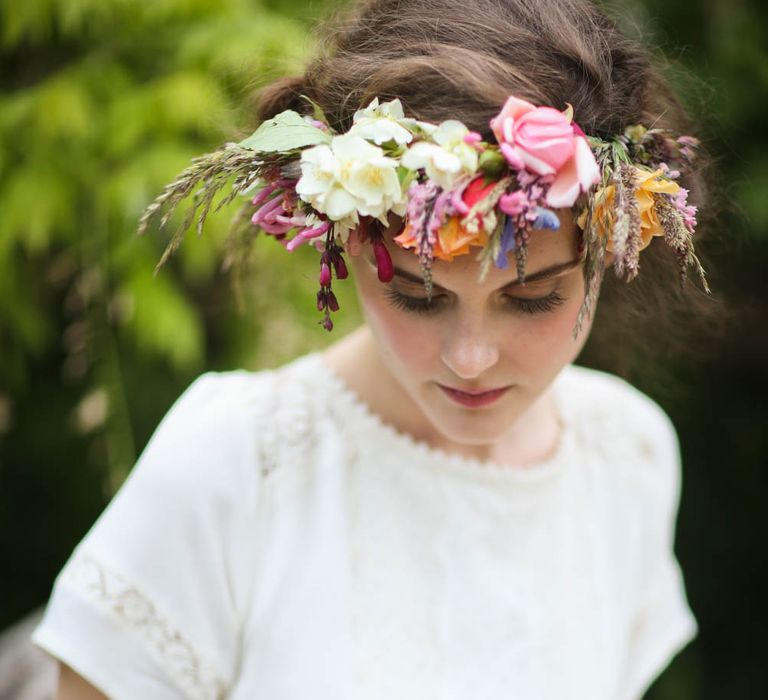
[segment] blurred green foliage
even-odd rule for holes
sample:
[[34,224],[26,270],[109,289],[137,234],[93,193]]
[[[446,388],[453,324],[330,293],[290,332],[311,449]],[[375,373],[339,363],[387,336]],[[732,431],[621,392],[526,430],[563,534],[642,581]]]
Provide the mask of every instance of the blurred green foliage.
[[[133,234],[142,209],[193,156],[245,135],[254,125],[252,92],[279,76],[297,72],[313,46],[310,25],[328,9],[330,1],[206,0],[29,0],[0,2],[0,531],[4,570],[0,595],[0,629],[46,599],[54,575],[123,479],[162,415],[187,384],[202,370],[274,366],[331,340],[315,321],[316,255],[301,249],[289,256],[277,245],[256,245],[245,314],[238,312],[227,275],[221,271],[221,242],[237,205],[209,219],[203,236],[186,242],[157,277],[152,271],[169,235],[154,229],[139,238]],[[699,391],[667,406],[680,431],[688,484],[681,518],[679,551],[703,634],[651,691],[652,698],[749,697],[759,683],[756,651],[729,652],[719,639],[743,635],[743,647],[762,642],[765,620],[756,590],[765,590],[766,565],[757,563],[752,524],[764,487],[766,404],[763,391],[768,389],[765,266],[768,261],[768,136],[763,124],[768,100],[768,9],[760,0],[617,0],[608,4],[628,32],[663,47],[676,85],[696,115],[718,166],[717,195],[726,206],[719,220],[719,293],[747,314],[720,350],[717,366],[678,368],[681,378]],[[343,309],[334,338],[355,326],[360,319],[351,285],[337,285]],[[712,555],[741,572],[734,580],[710,575]]]
[[[179,381],[212,364],[208,337],[215,335],[221,347],[220,365],[248,361],[258,346],[256,335],[272,331],[285,308],[312,311],[311,301],[298,303],[306,286],[299,282],[256,285],[258,323],[236,323],[231,302],[221,293],[220,244],[229,220],[225,213],[211,220],[204,237],[183,248],[174,265],[155,277],[152,272],[166,235],[133,236],[137,221],[144,207],[193,156],[234,137],[249,123],[248,94],[272,78],[299,70],[307,47],[305,24],[262,3],[242,0],[164,0],[147,4],[122,0],[52,1],[2,4],[3,94],[0,103],[0,210],[0,386],[18,400],[30,389],[38,360],[57,349],[61,352],[61,379],[84,397],[101,390],[103,415],[84,419],[81,414],[95,403],[74,407],[90,427],[117,431],[107,462],[113,468],[112,481],[119,482],[135,458],[134,441],[130,434],[120,353],[133,352],[139,361],[164,362]],[[265,250],[261,264],[284,269],[298,263]],[[270,361],[288,357],[300,339],[286,340],[289,345]]]

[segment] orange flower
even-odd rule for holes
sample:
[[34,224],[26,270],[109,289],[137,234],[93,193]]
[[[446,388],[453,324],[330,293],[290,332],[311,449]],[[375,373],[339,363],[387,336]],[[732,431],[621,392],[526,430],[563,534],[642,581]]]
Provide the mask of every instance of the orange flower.
[[447,261],[451,261],[455,255],[466,254],[470,252],[470,246],[484,246],[487,242],[487,234],[481,226],[477,233],[470,233],[460,225],[460,217],[453,216],[439,231],[437,244],[435,248],[435,257]]
[[[485,246],[489,239],[483,227],[481,217],[477,214],[478,228],[478,233],[471,233],[460,224],[462,216],[453,216],[438,230],[436,243],[433,252],[435,258],[451,262],[454,256],[470,253],[470,246]],[[478,176],[469,183],[462,193],[461,198],[467,211],[494,188],[495,182],[486,183],[483,176]],[[403,248],[418,248],[418,242],[412,227],[408,223],[403,232],[394,238],[395,242]]]
[[[477,233],[470,233],[460,225],[460,217],[454,216],[449,218],[445,225],[439,229],[436,243],[434,247],[434,258],[450,262],[454,256],[470,253],[470,246],[484,246],[488,241],[486,233],[481,227]],[[406,249],[417,248],[418,242],[415,236],[413,229],[410,225],[406,225],[405,230],[393,239],[397,244]]]

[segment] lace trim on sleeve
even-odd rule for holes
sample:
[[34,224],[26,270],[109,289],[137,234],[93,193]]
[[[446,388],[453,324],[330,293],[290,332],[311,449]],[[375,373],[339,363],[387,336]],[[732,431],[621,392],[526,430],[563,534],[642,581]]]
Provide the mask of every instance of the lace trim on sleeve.
[[115,573],[106,569],[101,563],[87,554],[79,553],[62,572],[62,581],[69,587],[95,601],[102,610],[118,620],[142,638],[167,674],[191,698],[198,700],[217,700],[226,696],[227,683],[212,665],[201,658],[197,651],[168,620],[164,618],[154,605],[138,588]]

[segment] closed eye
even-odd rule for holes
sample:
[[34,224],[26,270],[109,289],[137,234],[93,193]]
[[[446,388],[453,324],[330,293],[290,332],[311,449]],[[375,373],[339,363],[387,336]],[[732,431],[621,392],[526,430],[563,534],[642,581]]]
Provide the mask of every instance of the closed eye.
[[[386,291],[387,298],[392,306],[398,309],[418,314],[435,314],[444,309],[449,300],[447,295],[443,294],[434,295],[431,299],[424,297],[415,297],[403,294],[389,286]],[[503,294],[504,302],[511,310],[533,315],[534,314],[550,312],[566,301],[556,290],[543,297],[535,298],[522,298],[507,294]]]

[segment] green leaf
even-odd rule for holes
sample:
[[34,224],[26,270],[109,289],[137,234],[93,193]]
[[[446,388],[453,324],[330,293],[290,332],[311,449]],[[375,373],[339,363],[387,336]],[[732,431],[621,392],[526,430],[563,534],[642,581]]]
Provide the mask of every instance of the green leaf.
[[260,152],[281,152],[299,149],[314,145],[329,143],[331,139],[331,135],[306,122],[299,114],[291,110],[287,110],[264,122],[263,122],[253,134],[238,144],[242,147]]
[[315,119],[322,122],[327,124],[328,122],[327,118],[321,106],[307,96],[302,94],[300,97],[306,101],[313,109],[313,115]]

